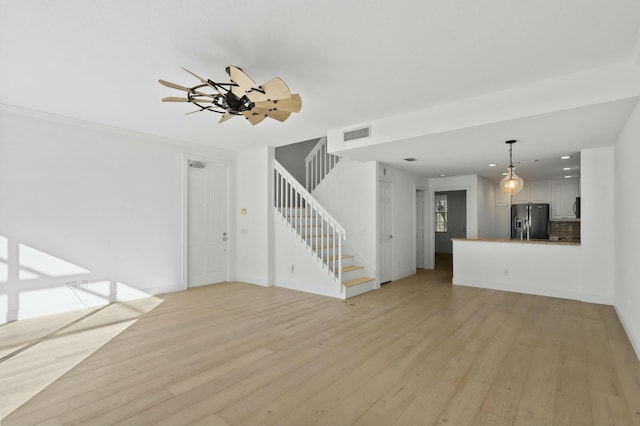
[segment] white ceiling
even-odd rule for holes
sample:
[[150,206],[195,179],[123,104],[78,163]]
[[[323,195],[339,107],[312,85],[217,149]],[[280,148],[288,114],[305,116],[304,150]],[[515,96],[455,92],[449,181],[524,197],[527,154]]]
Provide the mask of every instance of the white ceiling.
[[[277,146],[316,138],[333,129],[445,104],[538,81],[624,61],[637,61],[640,29],[640,2],[636,0],[544,0],[520,2],[506,0],[410,1],[302,0],[234,1],[189,0],[0,0],[0,103],[226,149],[239,150],[266,144]],[[569,111],[442,133],[350,152],[351,157],[387,161],[425,175],[478,173],[495,178],[497,172],[485,170],[488,162],[506,163],[507,147],[501,142],[513,138],[520,140],[514,147],[514,159],[540,160],[540,167],[558,167],[552,160],[561,152],[576,152],[585,147],[612,143],[636,101],[632,99]],[[218,125],[218,116],[206,112],[184,116],[190,105],[160,103],[160,98],[180,94],[157,83],[159,78],[188,86],[197,82],[179,67],[184,66],[215,81],[227,81],[226,65],[239,65],[259,84],[279,75],[303,100],[303,110],[284,123],[268,120],[254,127],[240,118]],[[525,179],[541,174],[528,165],[519,166]],[[396,161],[398,155],[421,158],[420,165]],[[452,140],[460,144],[451,149]]]

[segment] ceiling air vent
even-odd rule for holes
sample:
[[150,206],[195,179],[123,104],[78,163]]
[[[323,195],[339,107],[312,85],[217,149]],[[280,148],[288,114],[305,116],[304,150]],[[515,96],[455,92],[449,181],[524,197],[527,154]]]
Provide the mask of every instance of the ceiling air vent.
[[371,129],[371,125],[366,127],[348,131],[345,131],[343,135],[343,139],[345,142],[358,139],[366,138],[370,137]]

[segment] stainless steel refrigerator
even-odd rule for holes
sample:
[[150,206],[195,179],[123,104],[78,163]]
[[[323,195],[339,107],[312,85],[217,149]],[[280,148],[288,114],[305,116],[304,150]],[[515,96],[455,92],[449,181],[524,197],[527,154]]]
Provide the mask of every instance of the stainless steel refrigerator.
[[538,204],[531,203],[529,204],[515,204],[511,206],[511,238],[516,239],[549,240],[549,204],[540,203]]

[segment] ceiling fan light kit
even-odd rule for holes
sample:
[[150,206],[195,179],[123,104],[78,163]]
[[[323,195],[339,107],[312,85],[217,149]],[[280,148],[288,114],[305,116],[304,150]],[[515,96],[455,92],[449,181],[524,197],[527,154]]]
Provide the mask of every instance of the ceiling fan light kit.
[[236,116],[244,116],[252,125],[256,125],[268,117],[283,122],[294,112],[300,112],[302,104],[301,97],[297,94],[292,94],[284,81],[277,76],[263,85],[257,86],[253,80],[239,68],[234,66],[227,66],[226,71],[230,76],[231,83],[218,83],[209,79],[205,79],[183,67],[184,70],[199,80],[201,84],[190,87],[183,86],[160,79],[159,82],[164,86],[186,92],[186,97],[166,97],[161,100],[165,102],[189,102],[200,108],[187,114],[204,111],[209,111],[221,114],[220,123]]
[[500,188],[503,193],[511,195],[519,193],[523,189],[524,185],[523,179],[515,174],[515,168],[512,161],[512,146],[517,140],[509,140],[504,143],[509,144],[509,164],[506,175],[501,179],[500,184]]

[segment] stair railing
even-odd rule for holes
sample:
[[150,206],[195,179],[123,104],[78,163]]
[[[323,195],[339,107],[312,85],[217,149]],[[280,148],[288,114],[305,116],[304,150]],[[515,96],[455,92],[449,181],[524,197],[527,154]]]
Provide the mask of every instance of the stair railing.
[[342,243],[346,238],[346,231],[291,174],[274,158],[274,208],[287,222],[290,228],[306,245],[334,278],[337,282],[342,283]]
[[327,152],[327,137],[322,137],[310,152],[305,159],[306,171],[306,187],[307,191],[312,192],[325,177],[335,166],[339,161],[341,157]]

